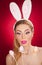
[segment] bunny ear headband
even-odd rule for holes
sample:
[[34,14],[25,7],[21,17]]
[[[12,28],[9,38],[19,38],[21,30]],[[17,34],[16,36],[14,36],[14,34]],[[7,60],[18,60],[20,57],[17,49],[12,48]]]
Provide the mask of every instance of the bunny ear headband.
[[[12,14],[14,18],[18,21],[23,19],[28,21],[29,21],[32,26],[33,26],[33,23],[29,20],[28,20],[31,13],[32,5],[31,0],[25,0],[23,3],[22,8],[22,14],[21,14],[20,8],[18,6],[15,2],[11,2],[9,6],[11,14]],[[23,17],[22,19],[22,15],[23,14]]]

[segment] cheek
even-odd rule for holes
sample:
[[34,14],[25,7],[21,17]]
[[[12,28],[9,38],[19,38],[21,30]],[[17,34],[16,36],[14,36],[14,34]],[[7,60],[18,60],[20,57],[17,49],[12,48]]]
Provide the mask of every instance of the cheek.
[[21,40],[21,35],[16,35],[16,39],[18,40],[19,43]]
[[26,36],[27,40],[30,40],[31,42],[32,36],[31,34],[30,34]]

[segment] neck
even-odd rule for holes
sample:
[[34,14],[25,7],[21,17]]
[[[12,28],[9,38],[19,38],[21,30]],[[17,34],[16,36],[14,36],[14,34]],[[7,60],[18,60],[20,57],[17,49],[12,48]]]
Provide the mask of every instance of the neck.
[[31,44],[30,45],[24,46],[24,53],[28,53],[30,48]]

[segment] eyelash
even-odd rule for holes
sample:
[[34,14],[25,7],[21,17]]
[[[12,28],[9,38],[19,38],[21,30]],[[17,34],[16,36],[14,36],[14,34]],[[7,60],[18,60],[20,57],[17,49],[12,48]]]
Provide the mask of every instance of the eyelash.
[[26,34],[29,34],[31,32],[26,32]]
[[[31,32],[26,32],[26,34],[29,34]],[[20,35],[22,33],[15,33]]]
[[22,33],[15,33],[20,35]]

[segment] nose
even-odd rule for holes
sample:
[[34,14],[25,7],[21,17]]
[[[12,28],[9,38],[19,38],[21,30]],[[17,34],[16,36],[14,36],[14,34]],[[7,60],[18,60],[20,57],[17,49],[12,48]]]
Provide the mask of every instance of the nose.
[[22,39],[25,39],[25,34],[22,34]]

